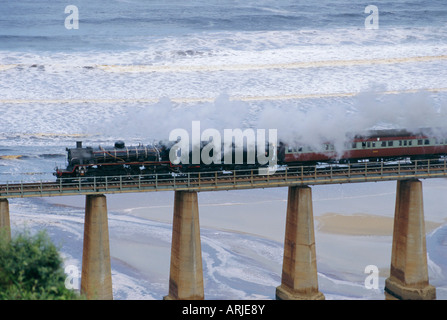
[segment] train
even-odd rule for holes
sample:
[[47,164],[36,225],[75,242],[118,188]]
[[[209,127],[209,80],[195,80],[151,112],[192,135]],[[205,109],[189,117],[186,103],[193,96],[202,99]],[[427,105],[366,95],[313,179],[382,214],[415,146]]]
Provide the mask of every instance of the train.
[[[334,164],[356,163],[367,161],[389,162],[406,159],[410,160],[439,158],[447,156],[447,136],[439,133],[447,131],[427,128],[415,130],[396,129],[382,130],[371,130],[353,135],[346,142],[342,151],[337,150],[334,144],[329,142],[323,143],[317,148],[304,143],[287,144],[281,141],[274,147],[275,164],[282,166],[308,166],[321,163]],[[195,172],[221,172],[231,170],[255,169],[268,165],[257,162],[248,162],[247,149],[244,149],[244,161],[237,163],[226,163],[222,160],[211,163],[200,162],[195,164],[170,161],[170,153],[175,143],[171,142],[165,143],[161,142],[146,145],[128,146],[122,141],[116,141],[114,145],[109,147],[84,147],[81,141],[77,141],[75,148],[66,148],[67,154],[67,165],[64,169],[56,167],[54,174],[57,178],[95,177],[114,176],[129,176],[149,174],[165,174]],[[199,148],[203,149],[207,146],[203,143]],[[235,152],[234,146],[230,152]],[[270,150],[267,145],[265,151]]]

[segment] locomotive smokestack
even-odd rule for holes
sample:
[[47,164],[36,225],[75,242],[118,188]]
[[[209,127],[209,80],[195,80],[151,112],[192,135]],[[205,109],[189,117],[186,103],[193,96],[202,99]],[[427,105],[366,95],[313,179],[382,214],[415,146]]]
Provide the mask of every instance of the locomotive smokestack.
[[77,141],[76,144],[77,149],[78,148],[82,148],[82,141]]

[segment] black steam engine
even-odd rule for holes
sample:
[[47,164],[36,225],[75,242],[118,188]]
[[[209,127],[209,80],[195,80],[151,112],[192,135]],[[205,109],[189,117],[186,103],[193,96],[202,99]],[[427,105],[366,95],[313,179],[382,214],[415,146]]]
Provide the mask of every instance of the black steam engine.
[[100,146],[96,148],[82,146],[82,142],[77,142],[76,148],[66,148],[68,164],[66,169],[56,168],[55,175],[60,178],[71,177],[111,176],[145,174],[168,172],[172,169],[166,146],[162,145],[142,145],[127,147],[123,141],[117,141],[114,146],[105,148]]
[[[162,173],[203,172],[258,168],[261,167],[256,158],[253,164],[248,163],[247,148],[242,149],[242,161],[235,164],[225,164],[224,154],[222,154],[221,161],[216,164],[212,163],[204,164],[201,157],[199,163],[193,163],[192,146],[190,149],[188,163],[172,163],[170,159],[171,147],[174,152],[173,158],[180,159],[181,152],[173,148],[176,142],[161,143],[149,145],[128,146],[122,141],[116,141],[113,147],[104,147],[100,146],[96,148],[82,146],[82,142],[77,142],[76,148],[66,148],[68,164],[66,168],[56,168],[54,175],[59,178],[89,177],[120,176],[145,175],[158,174]],[[235,153],[236,149],[233,145],[229,152],[231,152],[231,159],[236,159]],[[203,149],[204,145],[200,146],[199,157]],[[269,150],[268,147],[264,150]]]

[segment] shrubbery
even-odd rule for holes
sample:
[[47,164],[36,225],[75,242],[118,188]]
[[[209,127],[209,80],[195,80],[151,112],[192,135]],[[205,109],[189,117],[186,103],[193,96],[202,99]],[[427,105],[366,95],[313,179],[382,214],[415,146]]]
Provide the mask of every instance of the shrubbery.
[[56,247],[52,242],[46,232],[42,231],[34,235],[24,232],[15,236],[10,240],[4,233],[0,234],[0,299],[5,300],[56,300],[80,299],[79,294],[65,287],[66,274],[64,272],[62,259]]

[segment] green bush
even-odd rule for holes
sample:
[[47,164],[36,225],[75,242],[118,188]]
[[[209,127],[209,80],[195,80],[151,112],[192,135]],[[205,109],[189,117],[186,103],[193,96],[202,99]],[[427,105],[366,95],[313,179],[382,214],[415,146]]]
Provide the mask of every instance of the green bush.
[[79,299],[80,297],[76,292],[65,287],[65,280],[67,276],[64,272],[62,259],[56,247],[52,242],[46,232],[42,231],[34,235],[24,232],[17,235],[10,240],[4,233],[0,234],[0,299],[5,300],[58,300]]

